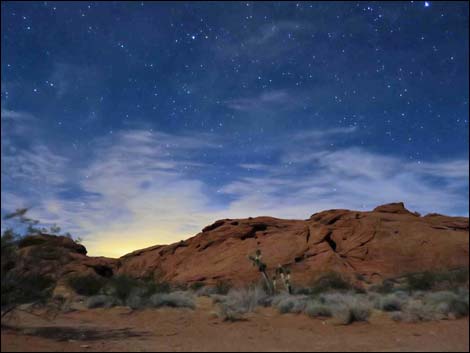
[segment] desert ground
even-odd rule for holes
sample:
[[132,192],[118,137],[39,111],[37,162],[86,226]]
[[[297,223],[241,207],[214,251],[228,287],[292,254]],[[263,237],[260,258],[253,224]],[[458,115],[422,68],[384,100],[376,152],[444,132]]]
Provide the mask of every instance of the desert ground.
[[468,317],[463,319],[413,323],[394,322],[385,312],[374,312],[367,322],[357,322],[347,326],[335,324],[332,320],[313,319],[303,314],[279,314],[274,308],[260,308],[246,316],[246,321],[224,322],[214,314],[215,308],[210,298],[200,297],[195,310],[174,308],[147,309],[134,311],[125,307],[89,309],[59,314],[52,319],[40,313],[16,312],[4,321],[1,334],[1,351],[8,351],[469,351],[469,324]]

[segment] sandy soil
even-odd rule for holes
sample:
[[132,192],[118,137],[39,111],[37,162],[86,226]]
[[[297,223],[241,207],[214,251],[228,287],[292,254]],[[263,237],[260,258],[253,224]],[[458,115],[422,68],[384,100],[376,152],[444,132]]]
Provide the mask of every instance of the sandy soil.
[[1,329],[1,351],[8,351],[465,351],[469,351],[469,319],[412,324],[392,322],[386,314],[374,314],[368,323],[356,323],[346,326],[338,326],[328,321],[310,318],[304,315],[280,315],[271,308],[261,309],[247,316],[247,320],[233,323],[223,322],[213,315],[214,308],[208,298],[199,298],[196,310],[178,309],[167,308],[137,311],[133,312],[126,308],[100,309],[79,311],[59,315],[51,321],[26,313],[18,313],[5,322],[11,327]]

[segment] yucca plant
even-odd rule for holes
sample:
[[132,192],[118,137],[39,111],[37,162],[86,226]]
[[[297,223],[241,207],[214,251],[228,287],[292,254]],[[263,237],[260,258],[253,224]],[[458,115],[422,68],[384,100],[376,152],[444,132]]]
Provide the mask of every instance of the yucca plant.
[[267,272],[267,265],[262,261],[262,257],[261,250],[257,249],[254,255],[247,256],[251,260],[253,265],[258,268],[266,285],[266,288],[269,294],[273,295],[276,291],[277,281],[278,277],[280,278],[287,292],[290,294],[292,293],[292,288],[290,282],[290,270],[280,265],[279,265],[271,279],[270,278]]

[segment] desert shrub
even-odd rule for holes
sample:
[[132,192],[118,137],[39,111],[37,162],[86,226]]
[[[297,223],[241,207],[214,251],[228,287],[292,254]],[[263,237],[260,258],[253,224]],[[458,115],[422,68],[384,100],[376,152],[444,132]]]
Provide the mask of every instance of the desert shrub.
[[408,297],[405,292],[405,294],[404,295],[400,293],[392,293],[384,296],[379,299],[377,307],[381,310],[384,311],[397,311],[401,310],[402,307],[408,298]]
[[420,295],[415,295],[402,306],[402,311],[399,313],[393,313],[392,319],[399,321],[411,322],[437,320],[452,318],[458,318],[468,316],[469,312],[468,297],[468,290],[459,289],[456,293],[448,291],[443,291],[418,294]]
[[315,280],[310,289],[310,294],[317,294],[326,292],[334,290],[335,291],[344,291],[352,289],[353,287],[349,281],[340,274],[335,272],[331,272],[326,274],[325,274],[320,277],[316,280]]
[[236,289],[232,289],[224,296],[216,294],[211,296],[214,302],[219,304],[219,308],[217,313],[218,317],[226,321],[238,321],[243,319],[243,314],[254,311],[257,306],[262,305],[266,307],[269,297],[261,286],[253,286],[248,288]]
[[125,301],[130,295],[133,291],[137,289],[142,287],[142,283],[138,280],[125,275],[118,275],[111,278],[108,284],[108,293],[114,296],[120,300]]
[[190,285],[190,289],[193,291],[197,291],[205,286],[205,284],[206,283],[202,282],[196,281],[198,282],[195,282]]
[[227,305],[231,307],[238,312],[243,313],[252,312],[257,306],[261,305],[265,305],[265,302],[268,296],[264,290],[259,286],[252,287],[237,289],[231,289],[225,297],[223,301]]
[[385,278],[380,284],[372,286],[371,289],[371,291],[384,294],[386,293],[390,293],[392,292],[394,288],[394,284],[392,280],[386,279]]
[[371,304],[366,301],[356,300],[358,301],[351,303],[353,304],[349,306],[349,310],[351,314],[351,322],[358,321],[367,321],[371,313]]
[[300,313],[305,309],[307,302],[308,297],[304,296],[282,294],[277,296],[272,299],[271,304],[277,308],[281,314],[290,313]]
[[308,316],[313,317],[331,317],[332,315],[332,309],[329,305],[322,303],[319,302],[315,300],[312,300],[307,303],[305,310],[305,312]]
[[233,308],[228,305],[224,304],[220,304],[216,313],[218,318],[222,319],[224,321],[228,321],[232,322],[241,321],[245,320],[242,313]]
[[217,294],[217,290],[215,287],[211,286],[205,286],[203,287],[198,289],[195,294],[198,296],[204,296],[211,297],[214,295],[220,295],[218,294]]
[[332,307],[332,315],[339,323],[348,324],[357,321],[366,321],[370,315],[372,307],[372,303],[369,301],[367,296],[362,294],[346,293],[340,293],[327,293],[320,295],[319,299],[320,303],[325,304]]
[[137,293],[136,292],[132,292],[127,298],[125,302],[125,305],[134,310],[140,309],[144,308],[148,306],[148,298],[146,297],[141,296]]
[[221,280],[219,282],[218,280],[215,286],[216,292],[216,294],[224,295],[228,294],[228,293],[232,287],[231,283],[227,281]]
[[194,299],[190,293],[179,291],[169,293],[159,293],[155,294],[150,297],[149,302],[150,306],[158,308],[164,306],[178,308],[187,308],[194,309],[195,307]]
[[143,295],[146,297],[150,297],[152,295],[156,293],[167,293],[171,291],[171,287],[169,283],[167,282],[163,282],[147,281],[143,283],[144,293]]
[[90,309],[95,308],[101,308],[99,307],[109,308],[114,306],[118,304],[117,300],[113,297],[108,295],[95,295],[87,298],[85,302],[86,307]]
[[458,287],[467,284],[469,280],[469,270],[466,266],[466,268],[462,268],[454,270],[436,272],[435,277],[435,287],[442,289],[449,289]]
[[26,275],[20,275],[10,272],[3,275],[2,273],[1,290],[1,304],[2,308],[19,304],[35,302],[44,302],[50,298],[53,289],[55,285],[55,281],[50,277],[36,274]]
[[436,282],[438,278],[438,274],[427,271],[420,273],[411,273],[406,275],[405,277],[408,290],[412,291],[419,290],[428,290],[432,289]]
[[67,281],[67,283],[77,294],[87,296],[93,296],[98,294],[102,289],[106,283],[106,280],[100,277],[92,275],[86,275],[82,276],[78,276],[70,277]]
[[466,296],[461,295],[448,291],[439,291],[441,292],[430,293],[425,297],[424,302],[429,311],[433,311],[439,314],[446,315],[444,316],[452,315],[457,318],[461,317],[468,316],[469,312],[468,297],[468,291]]

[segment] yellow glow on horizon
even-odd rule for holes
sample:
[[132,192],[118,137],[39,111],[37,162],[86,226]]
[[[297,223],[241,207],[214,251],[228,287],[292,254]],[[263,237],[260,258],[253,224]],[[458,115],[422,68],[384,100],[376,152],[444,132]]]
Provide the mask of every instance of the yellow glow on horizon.
[[193,235],[176,234],[170,231],[162,229],[158,230],[154,228],[152,229],[135,231],[131,230],[122,232],[106,232],[94,234],[92,238],[86,239],[82,242],[88,251],[87,255],[95,257],[102,256],[106,257],[117,258],[137,250],[157,245],[162,245],[174,243]]

